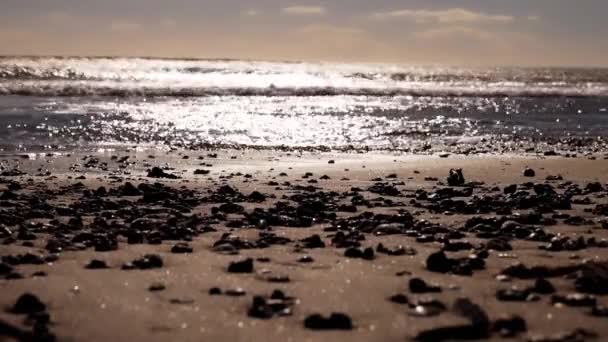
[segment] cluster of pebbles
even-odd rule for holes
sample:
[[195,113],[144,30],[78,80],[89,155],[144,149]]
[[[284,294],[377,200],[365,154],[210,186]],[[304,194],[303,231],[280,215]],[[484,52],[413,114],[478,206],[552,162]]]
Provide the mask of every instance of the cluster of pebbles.
[[[593,230],[608,229],[608,186],[597,182],[579,184],[554,176],[539,181],[533,169],[522,170],[522,182],[499,187],[466,180],[464,170],[446,170],[446,180],[428,179],[432,186],[411,190],[394,175],[371,180],[367,186],[339,192],[321,187],[318,182],[331,177],[305,174],[302,182],[279,181],[283,174],[265,184],[273,191],[244,193],[224,182],[205,190],[177,185],[180,175],[168,168],[150,167],[141,182],[127,181],[118,176],[114,184],[91,189],[75,177],[67,185],[54,187],[37,182],[29,174],[3,164],[0,183],[0,236],[4,245],[18,245],[31,248],[30,252],[19,254],[1,253],[0,281],[15,282],[31,276],[46,276],[43,272],[32,275],[21,271],[21,265],[42,265],[49,262],[60,263],[64,252],[89,250],[111,252],[134,244],[171,245],[170,254],[196,254],[191,243],[209,233],[221,233],[209,248],[215,253],[233,255],[287,245],[298,252],[332,248],[345,258],[373,262],[378,258],[415,258],[428,272],[474,278],[478,273],[485,272],[488,260],[513,251],[518,243],[533,243],[540,252],[555,253],[608,248],[608,241],[592,236]],[[579,308],[582,314],[608,318],[608,309],[600,303],[608,293],[608,261],[602,260],[577,260],[562,266],[514,264],[496,274],[496,299],[501,302],[537,302],[546,297],[547,304]],[[419,293],[436,297],[449,290],[447,285],[412,276],[407,284],[409,292],[387,295],[387,302],[404,307],[404,314],[416,317],[435,317],[447,311],[462,317],[469,323],[424,330],[412,338],[422,341],[469,340],[520,336],[528,332],[526,317],[488,312],[471,298],[461,297],[449,304],[435,297],[418,297]],[[55,339],[50,327],[53,323],[45,305],[35,294],[23,293],[6,312],[25,316],[25,329],[0,321],[0,334],[20,339],[50,341]],[[254,295],[243,316],[265,320],[293,316],[303,298],[295,298],[278,289],[269,289],[269,294]],[[357,319],[344,312],[321,312],[306,315],[301,326],[312,330],[357,330]],[[225,266],[225,273],[256,277],[273,284],[290,282],[289,275],[260,273],[257,266],[272,261],[268,258],[239,257]],[[117,268],[126,271],[142,271],[167,267],[160,253],[143,255],[120,265],[110,265],[102,259],[92,259],[85,267],[91,270]],[[576,341],[599,337],[598,332],[582,327],[556,336],[528,336],[532,341]],[[124,169],[130,159],[115,157],[110,164],[89,157],[81,166],[101,172]],[[307,229],[321,226],[323,231],[300,239],[292,239],[276,233],[276,229]],[[422,217],[421,213],[436,217],[465,216],[463,225],[453,226]],[[208,290],[210,295],[246,296],[243,289],[223,290],[219,287]],[[574,236],[554,231],[555,226],[580,227],[582,234]],[[435,246],[435,252],[421,255],[415,245],[401,245],[404,237],[425,248]],[[394,237],[394,245],[369,243],[370,237]],[[556,278],[569,281],[571,294],[551,282]],[[528,287],[508,286],[513,279],[529,281]],[[257,238],[241,237],[238,232],[257,230]],[[298,263],[316,263],[312,255],[298,257]],[[149,291],[164,291],[164,284],[151,284]],[[209,177],[209,170],[195,170],[195,175]],[[51,173],[40,170],[38,177],[52,177]],[[43,253],[34,247],[43,245]],[[240,174],[246,180],[254,177]]]

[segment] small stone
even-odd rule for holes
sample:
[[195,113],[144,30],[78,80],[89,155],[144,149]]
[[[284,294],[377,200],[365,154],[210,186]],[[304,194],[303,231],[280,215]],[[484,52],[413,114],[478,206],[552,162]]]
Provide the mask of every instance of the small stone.
[[534,177],[536,176],[536,172],[533,169],[529,168],[525,168],[523,172],[523,175],[526,177]]
[[392,302],[399,304],[409,304],[409,300],[407,296],[403,294],[397,294],[392,296],[388,299]]
[[108,266],[105,261],[101,260],[93,259],[95,260],[91,260],[85,267],[86,269],[90,269],[94,270],[99,269],[107,269],[108,267]]
[[584,306],[592,307],[596,306],[597,301],[595,296],[577,293],[573,293],[575,294],[570,294],[565,296],[559,295],[553,295],[551,299],[553,304],[560,303],[568,306],[577,307],[586,307]]
[[254,296],[252,305],[248,311],[248,316],[251,317],[261,319],[269,319],[273,317],[274,313],[271,307],[269,306],[264,298],[259,296]]
[[12,235],[12,231],[5,225],[4,224],[0,224],[0,236],[3,237],[8,237]]
[[576,290],[583,293],[587,293],[599,295],[604,295],[608,294],[608,264],[604,263],[589,263],[578,273],[575,282]]
[[413,303],[410,303],[410,307],[413,309],[408,312],[409,315],[417,317],[431,317],[436,316],[447,310],[447,307],[441,302],[432,298],[422,298]]
[[494,322],[492,330],[498,333],[503,337],[513,337],[519,334],[527,331],[527,324],[525,320],[521,316],[513,315],[514,316],[502,317]]
[[186,305],[193,304],[195,300],[187,298],[183,299],[177,298],[173,298],[168,301],[172,304],[181,305]]
[[511,281],[511,277],[510,277],[506,275],[500,274],[496,276],[496,280],[502,282],[507,282]]
[[362,259],[366,260],[370,260],[370,261],[375,259],[375,253],[373,248],[366,248],[363,252]]
[[503,193],[506,194],[512,194],[516,192],[517,190],[517,186],[516,184],[512,184],[512,185],[507,186],[503,189]]
[[133,261],[129,263],[124,264],[122,268],[124,270],[129,270],[136,269],[145,270],[150,269],[159,268],[163,267],[163,262],[162,258],[158,255],[154,254],[147,254],[140,258]]
[[166,287],[164,284],[160,283],[152,283],[148,288],[149,291],[153,292],[157,292],[162,291],[166,289]]
[[227,269],[229,273],[252,273],[254,268],[254,262],[252,258],[249,258],[244,260],[230,263]]
[[598,317],[608,317],[608,307],[596,305],[597,306],[594,306],[591,312],[591,315]]
[[185,243],[178,243],[172,247],[171,252],[171,253],[178,254],[183,254],[192,253],[193,251],[193,249],[189,244]]
[[535,282],[534,286],[530,289],[534,292],[540,294],[552,294],[556,292],[556,290],[554,286],[547,280],[543,278],[538,278]]
[[325,248],[325,243],[324,243],[319,235],[316,234],[301,240],[302,244],[303,243],[302,247],[305,248],[311,249],[320,248]]
[[422,279],[418,278],[412,278],[409,282],[409,288],[412,293],[418,293],[416,294],[427,293],[432,293],[441,292],[441,287],[434,285],[429,284]]
[[173,179],[177,179],[180,177],[165,172],[160,168],[158,167],[154,167],[148,172],[147,177],[152,178],[160,178]]
[[275,283],[289,283],[291,280],[289,276],[285,275],[271,275],[266,278],[268,282]]
[[453,186],[460,186],[465,184],[465,179],[463,175],[462,169],[450,169],[448,178],[447,179],[448,185]]
[[344,256],[348,258],[361,258],[363,257],[363,253],[360,249],[353,247],[352,247],[345,250]]
[[246,295],[246,291],[244,289],[240,288],[236,288],[234,289],[229,289],[224,292],[224,293],[226,296],[235,297],[241,297]]
[[341,313],[332,313],[328,319],[319,314],[314,314],[307,317],[304,322],[304,326],[309,329],[314,330],[353,330],[352,319],[348,315]]
[[526,301],[530,293],[526,290],[522,290],[517,288],[518,287],[513,287],[509,289],[501,289],[497,290],[496,295],[497,299],[501,301]]
[[222,295],[222,291],[221,289],[217,287],[213,287],[208,290],[208,294],[212,296]]
[[275,316],[290,316],[292,313],[292,307],[295,303],[294,298],[288,297],[280,290],[274,290],[270,297],[254,296],[253,302],[248,311],[250,317],[262,319],[269,319]]
[[460,298],[455,301],[453,307],[453,311],[458,314],[467,318],[471,321],[471,324],[481,330],[486,330],[490,325],[490,321],[488,316],[486,312],[478,305],[474,303],[468,298]]
[[267,196],[257,191],[253,191],[248,197],[250,201],[257,202],[263,202],[266,200]]
[[38,297],[34,295],[29,293],[24,293],[26,294],[21,295],[16,302],[12,308],[10,312],[17,314],[32,314],[45,311],[46,309],[46,305],[40,301]]
[[310,256],[303,256],[297,259],[299,260],[296,260],[300,263],[310,263],[314,262],[314,258],[313,258]]
[[443,251],[442,251],[431,254],[426,261],[426,266],[429,271],[441,273],[446,273],[450,271],[452,267],[452,261],[449,259],[447,257]]

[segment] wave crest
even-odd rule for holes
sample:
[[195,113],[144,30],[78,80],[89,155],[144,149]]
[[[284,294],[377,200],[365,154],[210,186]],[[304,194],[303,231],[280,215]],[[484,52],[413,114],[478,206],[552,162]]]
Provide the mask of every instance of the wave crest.
[[574,88],[560,89],[472,89],[468,88],[454,89],[406,89],[398,88],[386,89],[364,88],[312,87],[291,88],[267,87],[263,88],[255,87],[247,87],[225,88],[221,87],[197,88],[177,88],[163,87],[159,88],[143,87],[90,86],[74,85],[40,85],[0,84],[0,94],[4,95],[69,97],[92,96],[127,97],[192,97],[215,96],[229,96],[304,97],[327,96],[357,96],[378,97],[401,96],[424,97],[534,97],[538,98],[553,97],[608,97],[608,91],[604,89],[591,90]]

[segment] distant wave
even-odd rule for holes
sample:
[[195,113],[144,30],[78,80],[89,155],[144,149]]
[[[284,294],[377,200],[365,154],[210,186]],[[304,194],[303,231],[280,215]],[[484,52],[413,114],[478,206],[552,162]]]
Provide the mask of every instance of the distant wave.
[[[590,83],[594,84],[608,84],[608,70],[604,69],[572,70],[567,69],[563,70],[519,72],[483,73],[464,72],[458,73],[453,72],[439,73],[402,72],[372,73],[358,72],[332,76],[372,81],[379,81],[388,80],[396,82],[423,82],[450,83],[487,83],[506,82],[519,83],[523,85],[536,85],[541,84],[554,85],[558,84],[569,85]],[[11,64],[5,65],[0,64],[0,80],[39,80],[43,81],[58,80],[86,81],[91,80],[127,80],[136,78],[128,72],[134,70],[117,70],[100,72],[96,70],[90,70],[90,74],[80,71],[75,67],[28,66]],[[205,74],[219,74],[224,75],[237,74],[253,74],[264,75],[273,74],[272,70],[249,69],[236,71],[228,68],[196,66],[164,66],[156,68],[149,68],[139,71],[143,73],[147,72],[156,74],[155,76],[172,73],[188,75]]]
[[312,63],[290,63],[235,60],[188,60],[121,58],[0,57],[0,95],[45,96],[180,97],[225,96],[365,96],[373,97],[396,96],[489,97],[585,97],[608,96],[608,69],[542,68],[480,68],[412,67],[385,65]]
[[389,89],[357,88],[315,87],[287,88],[267,87],[266,88],[252,87],[222,88],[218,87],[202,88],[184,88],[110,87],[80,86],[67,84],[62,86],[51,86],[47,85],[35,86],[12,85],[0,84],[0,95],[75,97],[88,96],[127,97],[192,97],[215,96],[251,96],[284,97],[344,96],[362,96],[377,97],[400,96],[429,97],[533,97],[537,98],[550,97],[608,97],[608,89],[579,89],[575,88],[559,89],[474,89],[469,88],[455,89],[409,89],[395,88]]
[[0,66],[0,80],[74,80],[92,80],[96,78],[89,77],[72,69],[43,69],[20,66]]

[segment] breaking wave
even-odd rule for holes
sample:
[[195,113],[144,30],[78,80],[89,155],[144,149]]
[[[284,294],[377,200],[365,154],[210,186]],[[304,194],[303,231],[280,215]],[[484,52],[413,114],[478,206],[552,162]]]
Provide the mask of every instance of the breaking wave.
[[452,87],[440,89],[435,88],[431,89],[425,89],[421,87],[415,89],[395,88],[378,89],[374,88],[301,87],[291,88],[283,88],[270,86],[265,88],[257,87],[242,87],[228,88],[222,87],[196,88],[128,86],[119,84],[108,86],[103,85],[61,84],[10,84],[0,82],[0,95],[72,97],[87,96],[104,96],[125,98],[132,97],[192,97],[215,96],[244,96],[289,97],[338,96],[360,96],[377,97],[398,96],[431,97],[527,97],[535,98],[556,97],[608,97],[608,89],[598,89],[590,90],[577,88],[561,89],[525,89],[509,88],[487,89],[456,88]]
[[97,58],[1,57],[0,62],[0,95],[40,96],[103,96],[126,97],[137,96],[160,97],[243,96],[368,96],[373,97],[390,96],[471,97],[583,97],[608,96],[608,69],[540,68],[457,68],[435,67],[406,67],[390,65],[312,63],[289,63],[229,60],[179,60],[132,58]]

